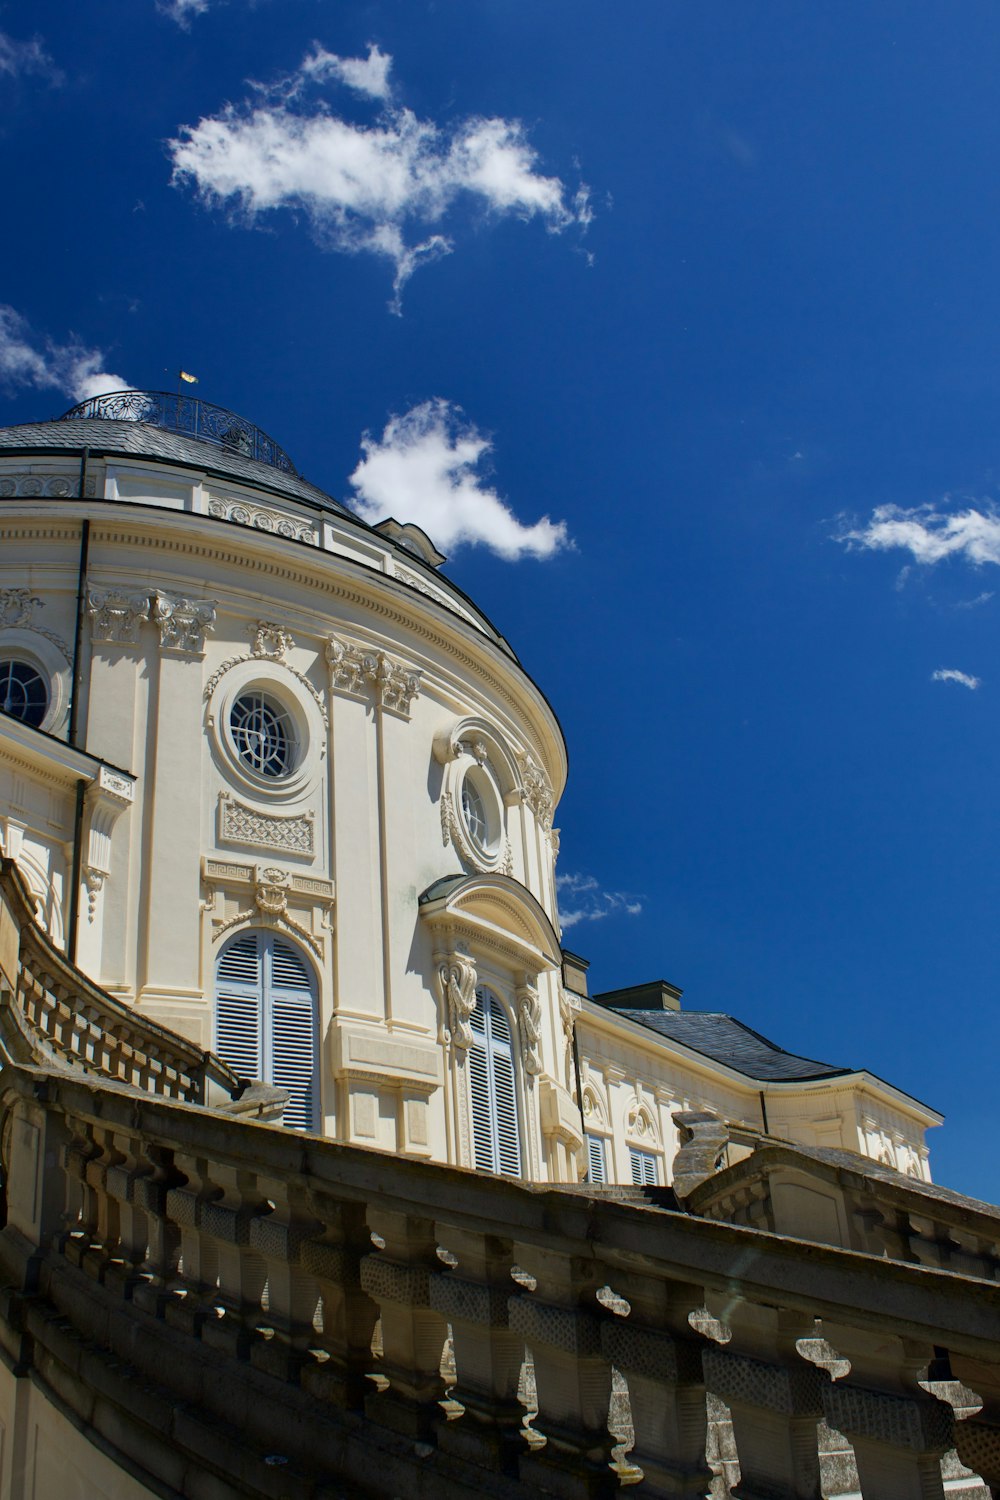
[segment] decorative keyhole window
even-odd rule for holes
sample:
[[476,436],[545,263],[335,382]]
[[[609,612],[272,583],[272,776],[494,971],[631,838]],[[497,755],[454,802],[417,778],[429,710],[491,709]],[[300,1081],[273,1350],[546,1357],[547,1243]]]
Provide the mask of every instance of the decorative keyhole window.
[[469,1020],[474,1041],[468,1051],[475,1164],[477,1169],[517,1177],[522,1175],[520,1136],[517,1107],[513,1048],[510,1028],[502,1006],[487,988],[479,987],[476,992],[476,1005]]
[[288,775],[294,764],[296,740],[293,720],[277,701],[258,690],[242,693],[233,703],[230,715],[230,728],[237,753],[245,765],[259,776],[275,779]]
[[220,1057],[242,1077],[289,1090],[283,1124],[300,1130],[317,1128],[317,1033],[315,983],[301,956],[290,943],[270,932],[256,930],[231,938],[218,959],[216,979],[215,1047]]
[[34,727],[39,727],[45,719],[49,704],[49,692],[47,683],[40,673],[26,661],[15,658],[0,659],[0,711]]

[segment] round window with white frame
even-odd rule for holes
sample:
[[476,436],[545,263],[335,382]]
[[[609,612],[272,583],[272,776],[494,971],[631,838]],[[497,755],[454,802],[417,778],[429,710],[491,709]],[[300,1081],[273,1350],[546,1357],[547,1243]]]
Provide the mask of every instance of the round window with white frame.
[[240,663],[221,676],[209,700],[207,722],[219,760],[231,782],[268,799],[290,800],[306,793],[319,777],[326,732],[322,711],[313,695],[279,669],[269,670],[257,660]]
[[61,651],[46,638],[33,631],[15,628],[0,631],[0,712],[25,724],[56,735],[62,731],[68,705],[69,664]]

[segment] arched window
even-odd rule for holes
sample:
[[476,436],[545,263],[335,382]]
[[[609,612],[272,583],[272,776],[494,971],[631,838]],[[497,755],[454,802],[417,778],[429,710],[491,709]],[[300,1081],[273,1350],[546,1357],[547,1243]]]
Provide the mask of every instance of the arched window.
[[471,1091],[475,1165],[477,1169],[518,1177],[522,1175],[520,1139],[517,1112],[513,1048],[510,1030],[503,1008],[487,988],[479,987],[476,992],[476,1005],[469,1020],[474,1039],[468,1053]]
[[273,932],[256,930],[239,934],[224,947],[217,964],[215,1038],[216,1051],[240,1076],[289,1090],[289,1098],[284,1113],[284,1125],[299,1129],[315,1129],[317,1111],[317,1064],[315,987],[311,975],[296,948]]

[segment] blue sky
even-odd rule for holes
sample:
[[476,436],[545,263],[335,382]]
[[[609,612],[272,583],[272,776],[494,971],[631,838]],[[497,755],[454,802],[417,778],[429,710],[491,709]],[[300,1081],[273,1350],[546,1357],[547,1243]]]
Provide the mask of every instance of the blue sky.
[[0,125],[6,233],[0,244],[0,409],[4,423],[53,415],[113,377],[142,388],[169,386],[179,365],[199,376],[198,394],[248,415],[285,446],[305,476],[364,511],[421,521],[451,558],[446,571],[491,613],[556,706],[570,745],[571,779],[559,812],[568,946],[590,957],[596,990],[663,976],[684,987],[687,1006],[730,1011],[793,1050],[875,1071],[949,1116],[931,1144],[937,1180],[997,1200],[997,820],[1000,390],[1000,115],[994,78],[1000,15],[993,3],[638,3],[484,0],[214,0],[156,5],[155,0],[41,1],[0,8]]

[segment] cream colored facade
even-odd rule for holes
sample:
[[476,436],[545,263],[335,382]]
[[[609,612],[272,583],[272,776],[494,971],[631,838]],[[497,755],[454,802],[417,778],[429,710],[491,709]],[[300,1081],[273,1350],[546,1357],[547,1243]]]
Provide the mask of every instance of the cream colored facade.
[[[316,998],[316,1128],[341,1141],[470,1167],[476,1163],[471,1021],[478,988],[494,996],[511,1041],[520,1174],[537,1181],[576,1181],[586,1170],[586,1134],[605,1140],[608,1181],[631,1181],[631,1147],[654,1156],[658,1182],[670,1182],[678,1109],[707,1108],[756,1130],[762,1126],[760,1085],[589,1000],[565,983],[554,875],[559,842],[552,818],[566,778],[566,753],[557,717],[494,626],[439,572],[440,556],[420,530],[390,521],[375,530],[293,475],[218,447],[140,423],[87,418],[0,431],[0,659],[28,663],[48,685],[48,707],[39,728],[0,714],[0,841],[38,895],[50,933],[104,989],[207,1048],[216,1047],[216,963],[239,933],[276,933],[301,957]],[[768,1130],[798,1142],[843,1146],[929,1178],[924,1132],[939,1116],[864,1073],[764,1088]],[[233,712],[256,694],[283,714],[290,762],[277,778],[255,771],[239,750]]]

